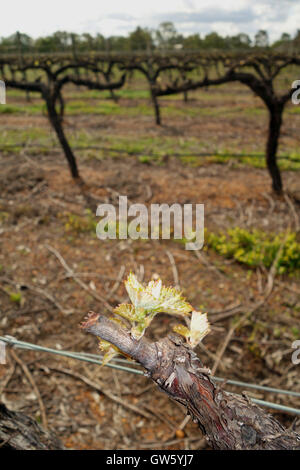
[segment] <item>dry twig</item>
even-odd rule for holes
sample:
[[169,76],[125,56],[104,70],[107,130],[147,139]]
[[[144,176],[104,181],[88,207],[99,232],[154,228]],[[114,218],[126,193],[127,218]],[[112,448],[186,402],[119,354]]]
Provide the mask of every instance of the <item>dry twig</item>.
[[38,388],[30,371],[26,364],[19,357],[12,348],[11,350],[11,354],[14,360],[19,364],[23,371],[35,394],[37,398],[39,404],[41,415],[42,422],[44,429],[48,430],[48,424],[47,420],[46,411],[43,401]]
[[299,216],[297,213],[293,203],[290,197],[285,193],[284,196],[285,201],[286,201],[293,216],[295,224],[295,228],[296,232],[299,232],[300,230],[300,223]]
[[[76,378],[100,393],[106,396],[113,401],[134,412],[142,416],[147,419],[151,419],[151,415],[139,408],[125,401],[113,394],[109,391],[105,389],[102,384],[98,380],[97,382],[93,381],[81,374],[65,368],[52,367],[48,367],[48,369],[70,376]],[[45,367],[40,366],[42,370]]]
[[178,272],[174,258],[173,254],[168,250],[165,250],[166,253],[169,259],[171,265],[174,281],[174,287],[178,290],[180,290],[180,286]]
[[91,288],[80,279],[76,278],[76,273],[70,268],[62,256],[56,249],[51,246],[47,244],[45,246],[49,251],[55,255],[69,275],[69,277],[72,277],[75,282],[97,300],[103,304],[110,312],[113,312],[113,309],[106,299],[93,291]]

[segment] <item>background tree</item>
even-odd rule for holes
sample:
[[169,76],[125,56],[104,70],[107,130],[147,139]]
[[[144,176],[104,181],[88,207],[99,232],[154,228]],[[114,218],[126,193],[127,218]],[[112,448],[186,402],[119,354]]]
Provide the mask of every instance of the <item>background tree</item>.
[[172,49],[181,39],[178,34],[174,25],[172,22],[164,22],[159,25],[159,27],[155,34],[157,47],[161,49]]
[[252,42],[249,36],[250,35],[248,35],[244,33],[241,33],[235,36],[228,36],[227,38],[228,46],[233,49],[249,49],[251,46]]
[[224,49],[227,47],[226,44],[226,40],[216,32],[212,32],[208,34],[204,37],[203,43],[203,47],[209,49]]
[[201,48],[203,44],[203,42],[199,34],[200,33],[196,33],[188,36],[183,39],[183,46],[185,49],[196,50]]
[[264,48],[269,46],[269,37],[267,31],[263,30],[259,30],[255,35],[254,42],[255,47],[259,47]]
[[129,44],[129,49],[132,51],[149,51],[153,50],[154,46],[152,35],[150,31],[146,28],[137,27],[134,31],[129,34],[128,42]]
[[279,40],[275,41],[272,45],[272,48],[280,51],[281,52],[287,53],[291,52],[293,46],[293,42],[290,34],[288,33],[282,33],[282,34]]

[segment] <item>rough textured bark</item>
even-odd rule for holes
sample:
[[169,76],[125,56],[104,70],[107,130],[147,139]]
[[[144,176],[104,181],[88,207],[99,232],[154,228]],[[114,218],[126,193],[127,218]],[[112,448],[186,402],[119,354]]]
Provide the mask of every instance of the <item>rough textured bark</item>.
[[176,334],[152,343],[144,337],[138,341],[132,338],[130,333],[102,315],[91,312],[89,316],[81,326],[86,331],[114,344],[122,351],[137,361],[147,370],[149,377],[170,397],[184,405],[189,413],[205,435],[209,443],[213,448],[222,450],[231,449],[266,449],[270,450],[283,449],[300,450],[300,435],[291,430],[287,430],[276,420],[246,397],[241,397],[225,391],[210,378],[208,369],[204,367],[197,355]]
[[67,139],[64,132],[62,122],[62,117],[57,113],[56,108],[56,99],[52,97],[50,93],[46,92],[44,97],[46,102],[49,120],[55,132],[63,150],[68,163],[71,174],[73,178],[79,180],[80,178],[77,164],[76,159],[71,148]]
[[161,119],[160,108],[158,100],[153,87],[152,85],[150,90],[151,94],[151,98],[155,114],[155,121],[156,125],[161,125]]
[[5,405],[0,404],[0,450],[60,450],[65,449],[63,445],[53,433],[46,431],[32,419],[22,413],[8,410]]
[[268,135],[266,149],[266,159],[267,167],[271,177],[272,181],[272,187],[274,191],[278,194],[282,194],[282,180],[276,157],[277,153],[278,146],[282,121],[282,117],[283,107],[278,105],[272,107],[269,111],[269,122]]

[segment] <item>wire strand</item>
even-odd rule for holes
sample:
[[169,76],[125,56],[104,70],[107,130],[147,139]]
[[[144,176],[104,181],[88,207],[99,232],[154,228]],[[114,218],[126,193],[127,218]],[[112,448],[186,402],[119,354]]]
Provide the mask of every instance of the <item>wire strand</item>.
[[[102,365],[102,356],[90,353],[75,352],[50,348],[18,340],[11,336],[7,335],[5,336],[0,336],[0,341],[24,350],[33,350],[45,352],[75,359],[95,364]],[[233,380],[228,380],[223,378],[211,376],[216,381],[222,382],[226,381],[227,384],[235,385],[241,387],[250,388],[272,393],[289,395],[291,396],[300,397],[300,393],[292,391],[263,386],[250,383]],[[284,412],[300,415],[300,409],[295,408],[259,399],[252,398],[250,397],[253,402],[259,405]],[[130,373],[133,373],[139,375],[146,375],[146,373],[138,369],[124,366],[109,362],[105,366],[115,369]],[[113,358],[113,362],[117,362],[131,364],[140,367],[139,364],[129,360],[120,358]]]
[[[215,151],[217,152],[201,152],[179,153],[174,153],[167,156],[172,157],[181,158],[190,157],[231,157],[239,159],[240,158],[265,158],[265,153],[228,153]],[[121,149],[104,146],[90,145],[85,146],[74,146],[73,150],[101,150],[109,152],[124,154],[128,156],[136,157],[145,155],[145,152],[133,152]],[[28,144],[24,143],[5,144],[0,146],[0,151],[5,151],[6,149],[23,148],[48,149],[52,151],[54,149],[60,149],[60,146],[48,144],[43,145],[39,144]],[[293,162],[299,163],[299,157],[295,156],[288,155],[278,155],[277,160],[287,160]],[[146,155],[153,158],[161,158],[166,155],[163,155],[151,152],[146,152]]]

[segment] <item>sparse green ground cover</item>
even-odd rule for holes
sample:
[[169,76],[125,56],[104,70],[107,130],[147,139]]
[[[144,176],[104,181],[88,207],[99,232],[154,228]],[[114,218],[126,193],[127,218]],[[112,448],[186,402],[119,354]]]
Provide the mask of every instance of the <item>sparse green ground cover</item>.
[[[160,98],[163,128],[152,127],[153,111],[146,82],[139,74],[135,74],[133,79],[122,89],[114,92],[118,98],[118,102],[113,101],[109,91],[101,92],[85,90],[81,88],[68,87],[63,91],[66,100],[65,129],[72,146],[77,148],[79,158],[99,158],[132,155],[136,154],[140,161],[146,163],[159,161],[166,156],[179,155],[183,164],[198,166],[211,162],[226,163],[230,160],[233,165],[245,164],[260,168],[265,168],[264,156],[266,129],[268,118],[267,112],[262,102],[245,87],[237,83],[193,91],[188,94],[188,101],[184,103],[182,94]],[[5,151],[19,153],[22,147],[11,148],[15,144],[29,143],[27,150],[30,154],[45,153],[58,145],[49,126],[46,132],[46,108],[37,93],[31,93],[29,102],[22,91],[8,89],[7,94],[7,104],[0,107],[0,123],[5,128],[0,136],[0,145]],[[297,136],[300,123],[300,107],[289,104],[285,111],[281,142],[279,150],[279,165],[282,170],[299,170],[300,166],[299,140]],[[286,88],[294,76],[290,71],[278,81],[281,86]],[[102,125],[116,119],[118,131],[112,126],[111,131]],[[78,147],[105,147],[93,149],[78,149]],[[43,128],[40,127],[40,117],[44,119]],[[21,124],[19,130],[16,124],[19,120]],[[9,124],[12,119],[13,125]]]

